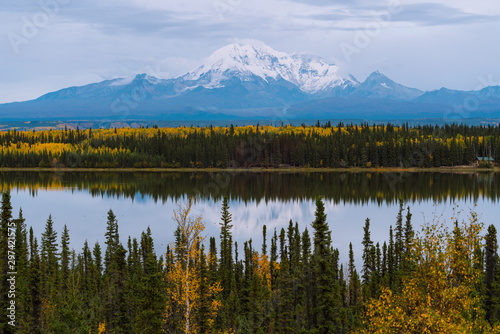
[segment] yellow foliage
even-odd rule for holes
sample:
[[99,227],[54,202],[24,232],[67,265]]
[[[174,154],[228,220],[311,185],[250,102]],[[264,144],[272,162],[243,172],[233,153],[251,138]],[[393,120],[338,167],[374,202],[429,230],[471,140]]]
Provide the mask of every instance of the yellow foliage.
[[42,299],[41,312],[41,316],[42,330],[49,332],[52,326],[53,320],[55,319],[57,310],[57,306],[50,298],[46,297]]
[[263,254],[259,254],[258,252],[254,252],[253,256],[254,268],[255,272],[260,279],[263,280],[265,275],[266,278],[267,276],[267,283],[269,290],[271,290],[271,286],[270,265],[268,258],[268,256]]
[[366,328],[359,333],[458,333],[489,332],[490,328],[483,320],[483,313],[480,306],[480,300],[474,291],[479,283],[479,270],[474,268],[474,251],[479,242],[482,225],[478,223],[476,215],[472,213],[469,223],[456,224],[455,228],[451,231],[443,224],[434,223],[423,226],[422,232],[416,237],[412,245],[410,258],[415,267],[412,272],[403,278],[403,285],[401,294],[394,293],[388,288],[383,289],[381,296],[368,303],[365,316]]
[[[184,332],[194,334],[198,332],[197,324],[192,321],[193,314],[200,306],[202,299],[212,299],[210,306],[210,318],[207,322],[211,325],[222,305],[221,301],[215,298],[222,288],[219,282],[209,286],[207,295],[202,296],[200,292],[201,283],[207,284],[206,279],[201,277],[197,263],[200,243],[204,238],[201,234],[204,230],[205,226],[200,216],[193,220],[189,216],[192,205],[191,197],[186,205],[180,204],[178,208],[174,213],[174,219],[176,220],[180,234],[181,245],[171,245],[173,252],[181,255],[166,273],[165,279],[169,284],[166,290],[169,301],[166,306],[165,313],[167,320],[174,317],[175,309],[181,309],[184,315],[184,320],[182,327]],[[208,261],[212,260],[208,255]]]

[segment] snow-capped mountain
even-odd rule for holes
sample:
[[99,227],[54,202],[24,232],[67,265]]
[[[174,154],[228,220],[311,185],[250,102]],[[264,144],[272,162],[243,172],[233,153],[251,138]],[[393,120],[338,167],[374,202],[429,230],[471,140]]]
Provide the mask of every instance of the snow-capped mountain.
[[163,80],[143,73],[133,77],[113,79],[78,87],[71,87],[46,94],[38,98],[39,101],[63,100],[73,98],[90,99],[111,97],[129,93],[133,91],[142,96],[136,98],[144,99],[149,97],[167,95],[172,93],[173,89],[169,80]]
[[225,85],[223,81],[236,77],[244,81],[252,80],[255,76],[267,81],[272,80],[276,81],[285,80],[295,85],[305,93],[312,94],[331,91],[337,88],[355,87],[360,83],[352,76],[343,77],[339,73],[339,68],[335,65],[328,63],[320,57],[301,54],[289,54],[277,51],[266,45],[249,45],[231,44],[218,50],[209,57],[206,63],[192,72],[179,77],[186,82],[196,82],[206,88],[219,88]]
[[357,87],[350,95],[357,96],[375,98],[384,98],[398,100],[411,100],[425,93],[415,88],[410,88],[397,83],[390,79],[379,71],[375,71],[369,75],[365,81]]
[[280,115],[287,119],[329,119],[404,119],[437,117],[464,107],[467,98],[478,102],[477,108],[471,113],[471,117],[500,114],[500,87],[489,87],[477,92],[450,91],[445,89],[424,93],[417,89],[406,87],[393,81],[377,70],[361,83],[338,67],[317,56],[279,52],[261,43],[251,45],[231,44],[216,51],[197,69],[175,78],[159,79],[147,74],[139,74],[133,77],[108,80],[79,87],[71,87],[46,94],[35,100],[16,103],[0,104],[0,119],[6,120],[55,119],[107,119],[190,120],[275,118]]

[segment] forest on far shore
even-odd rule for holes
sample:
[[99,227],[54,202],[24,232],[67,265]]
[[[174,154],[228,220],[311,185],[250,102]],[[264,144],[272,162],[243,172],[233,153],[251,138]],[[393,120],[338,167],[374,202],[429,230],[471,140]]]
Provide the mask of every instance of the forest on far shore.
[[[328,122],[321,125],[319,121],[315,126],[257,126],[189,127],[159,128],[155,126],[146,128],[78,129],[35,131],[12,131],[0,132],[0,167],[21,168],[49,168],[225,168],[272,167],[314,167],[341,168],[356,167],[360,168],[375,167],[433,167],[471,165],[477,157],[495,157],[500,147],[500,126],[441,125],[407,126],[365,124],[357,125],[340,123],[335,127]],[[483,167],[489,167],[489,163],[485,163]]]
[[[112,210],[108,211],[104,244],[72,246],[68,226],[58,234],[49,215],[41,237],[34,236],[33,229],[26,224],[21,211],[15,219],[9,191],[2,193],[0,220],[0,309],[5,310],[15,301],[15,321],[3,314],[0,319],[0,333],[337,333],[500,333],[500,265],[496,228],[490,224],[485,232],[474,211],[465,222],[452,218],[451,224],[435,221],[414,230],[410,209],[401,200],[394,224],[387,232],[387,240],[382,244],[374,243],[371,237],[369,217],[365,220],[362,245],[349,245],[349,250],[341,250],[334,248],[322,198],[317,198],[315,220],[302,231],[291,219],[287,228],[269,231],[263,226],[261,246],[255,248],[251,239],[240,245],[232,240],[232,217],[227,197],[222,200],[220,227],[220,235],[205,238],[203,217],[190,217],[193,200],[178,206],[173,215],[176,223],[175,242],[163,250],[155,250],[152,233],[148,227],[138,238],[120,238],[117,220]],[[353,248],[362,250],[362,263],[355,265]],[[342,252],[348,251],[348,264],[340,263],[338,255]],[[12,271],[16,272],[14,296],[11,281]]]

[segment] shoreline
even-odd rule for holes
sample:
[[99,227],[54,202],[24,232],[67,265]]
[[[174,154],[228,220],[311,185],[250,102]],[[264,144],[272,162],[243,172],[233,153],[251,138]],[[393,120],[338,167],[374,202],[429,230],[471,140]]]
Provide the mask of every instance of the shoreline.
[[177,172],[184,173],[192,173],[196,172],[205,173],[221,173],[225,172],[230,173],[420,173],[424,172],[437,173],[465,173],[469,174],[489,172],[492,173],[500,172],[500,167],[490,168],[492,169],[469,167],[471,166],[459,166],[455,167],[439,167],[425,168],[413,167],[409,168],[393,167],[369,168],[356,167],[340,168],[322,168],[300,167],[270,167],[228,168],[68,168],[64,167],[56,168],[23,168],[1,167],[0,172],[50,172],[59,173],[66,172],[70,173],[77,172],[89,172],[101,173],[106,172],[135,173],[139,172],[156,173],[173,173]]

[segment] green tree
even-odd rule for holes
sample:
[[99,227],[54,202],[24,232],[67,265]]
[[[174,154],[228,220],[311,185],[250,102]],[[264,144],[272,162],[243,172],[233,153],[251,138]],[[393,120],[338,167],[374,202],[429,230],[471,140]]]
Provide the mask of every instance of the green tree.
[[30,310],[28,319],[29,329],[29,333],[38,334],[42,333],[42,284],[41,277],[42,273],[41,268],[41,263],[38,248],[37,239],[34,237],[32,228],[31,227],[29,232],[30,248],[29,283],[28,284],[29,288]]
[[500,313],[500,283],[497,279],[498,276],[496,275],[499,270],[498,266],[499,262],[498,250],[497,231],[494,225],[490,225],[484,238],[485,239],[484,258],[485,265],[484,284],[484,296],[483,298],[484,302],[485,316],[488,321],[492,324],[496,323],[499,319]]
[[[29,254],[27,233],[25,219],[23,216],[22,209],[20,209],[18,218],[14,220],[16,228],[15,237],[16,270],[17,274],[16,287],[17,296],[16,300],[17,304],[16,317],[19,319],[29,319],[30,302],[29,293]],[[17,331],[19,333],[29,333],[29,324],[25,321],[18,321],[16,325]]]
[[371,240],[370,225],[370,221],[368,217],[365,221],[363,240],[362,242],[363,248],[362,258],[363,260],[362,276],[363,288],[363,292],[365,300],[368,299],[369,295],[370,295],[368,287],[370,283],[372,276],[373,263],[374,261],[372,254],[373,241]]
[[111,209],[108,212],[107,220],[107,224],[105,236],[106,240],[105,242],[106,246],[104,261],[105,266],[105,270],[108,271],[112,261],[113,256],[119,244],[119,240],[118,223],[116,217]]
[[69,270],[70,255],[69,242],[70,238],[68,229],[65,224],[61,238],[61,287],[64,292],[68,288]]
[[347,326],[348,332],[359,328],[361,315],[360,312],[361,298],[361,284],[354,262],[354,255],[352,245],[350,242],[349,247],[348,277],[348,311],[347,318],[348,316]]
[[135,333],[140,331],[153,334],[158,333],[163,333],[163,317],[165,301],[164,294],[160,293],[163,289],[163,274],[161,271],[161,265],[158,261],[154,250],[154,246],[150,228],[148,227],[145,233],[143,232],[141,236],[141,249],[143,269],[139,284],[138,307]]
[[314,231],[314,251],[312,259],[312,271],[315,282],[314,285],[314,313],[315,325],[319,333],[330,333],[339,331],[341,325],[338,312],[340,296],[338,282],[334,276],[334,269],[331,262],[332,257],[331,246],[331,236],[326,219],[326,215],[324,211],[324,203],[320,197],[316,201],[315,219],[312,224]]
[[484,321],[480,300],[476,290],[481,273],[474,265],[474,252],[480,240],[481,225],[477,220],[476,215],[472,212],[469,223],[456,224],[452,232],[443,224],[434,223],[423,226],[421,233],[415,237],[411,249],[411,255],[415,265],[415,270],[409,275],[404,276],[402,280],[402,293],[398,294],[386,288],[378,299],[374,299],[368,303],[364,319],[366,327],[360,333],[486,333],[493,332]]
[[59,257],[57,239],[57,233],[54,228],[51,215],[50,215],[46,222],[45,230],[42,235],[41,242],[41,262],[42,268],[45,293],[48,296],[56,292],[58,280],[59,266]]
[[222,213],[220,225],[221,227],[220,237],[221,241],[220,260],[221,283],[224,288],[222,295],[224,299],[228,298],[231,292],[232,267],[233,263],[232,250],[232,241],[231,230],[233,226],[231,223],[232,221],[232,216],[230,212],[229,213],[228,197],[224,196],[222,204],[221,215]]

